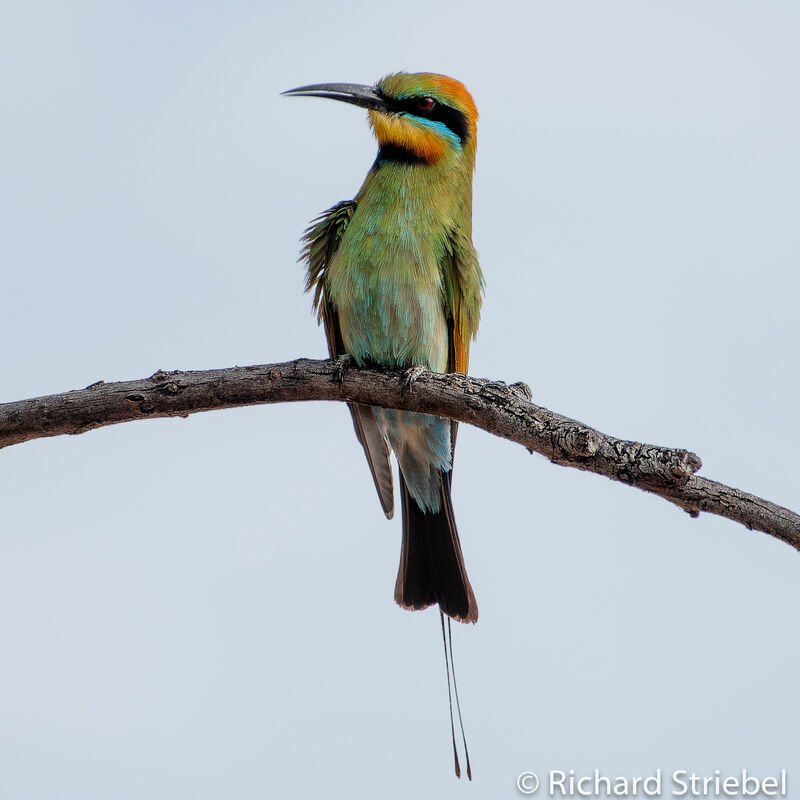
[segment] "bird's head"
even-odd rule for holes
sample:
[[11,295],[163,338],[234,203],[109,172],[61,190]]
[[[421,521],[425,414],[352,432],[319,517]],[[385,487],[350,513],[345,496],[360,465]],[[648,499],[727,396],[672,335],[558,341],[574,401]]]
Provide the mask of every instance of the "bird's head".
[[283,93],[292,96],[314,96],[340,100],[369,109],[370,123],[382,148],[390,148],[411,161],[433,164],[446,159],[465,159],[474,164],[478,113],[473,99],[462,83],[447,76],[431,73],[408,73],[400,72],[383,77],[374,87],[352,84],[322,84],[300,87]]

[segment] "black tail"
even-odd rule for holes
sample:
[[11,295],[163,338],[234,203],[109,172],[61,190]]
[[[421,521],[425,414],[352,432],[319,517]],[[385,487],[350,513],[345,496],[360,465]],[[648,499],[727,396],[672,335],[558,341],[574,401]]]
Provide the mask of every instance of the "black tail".
[[395,590],[395,601],[406,609],[417,610],[437,603],[444,613],[458,621],[475,623],[478,618],[478,607],[466,571],[452,508],[450,485],[451,472],[439,472],[441,507],[438,513],[424,512],[410,495],[401,472],[400,478],[403,524],[401,559]]

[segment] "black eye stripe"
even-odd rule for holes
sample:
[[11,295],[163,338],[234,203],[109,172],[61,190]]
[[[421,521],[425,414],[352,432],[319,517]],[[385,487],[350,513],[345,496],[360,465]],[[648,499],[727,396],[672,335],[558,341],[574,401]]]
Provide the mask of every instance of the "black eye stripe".
[[466,115],[462,112],[441,102],[435,98],[433,107],[428,110],[422,110],[419,106],[419,101],[429,96],[423,94],[401,99],[393,98],[380,93],[391,111],[410,114],[444,124],[450,131],[458,137],[462,145],[469,139],[469,127]]

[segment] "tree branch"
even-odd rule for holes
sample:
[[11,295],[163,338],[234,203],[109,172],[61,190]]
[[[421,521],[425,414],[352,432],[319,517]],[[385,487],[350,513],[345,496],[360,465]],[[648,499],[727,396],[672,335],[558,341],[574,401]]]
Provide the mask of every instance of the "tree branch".
[[409,388],[404,372],[354,368],[341,361],[300,359],[284,363],[203,371],[158,372],[143,380],[105,384],[102,380],[84,389],[0,405],[0,448],[43,437],[81,433],[103,426],[145,418],[184,416],[197,412],[257,404],[309,400],[351,401],[369,405],[431,413],[468,423],[542,454],[555,463],[593,472],[663,497],[696,517],[703,510],[770,534],[800,550],[800,515],[747,493],[695,475],[701,466],[700,458],[688,451],[615,439],[581,423],[533,404],[528,386],[477,379],[461,374],[440,374],[424,371]]

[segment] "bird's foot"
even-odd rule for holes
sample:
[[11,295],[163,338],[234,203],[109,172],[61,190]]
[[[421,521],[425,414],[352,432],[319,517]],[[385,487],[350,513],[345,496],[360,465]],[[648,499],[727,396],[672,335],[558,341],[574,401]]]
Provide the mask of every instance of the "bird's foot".
[[338,384],[338,385],[341,390],[343,384],[344,376],[347,370],[354,368],[356,365],[355,359],[349,354],[344,354],[334,359],[334,379]]
[[423,365],[416,365],[406,370],[403,376],[403,385],[401,390],[401,394],[405,394],[407,391],[411,391],[415,382],[424,374],[429,371],[427,367]]

